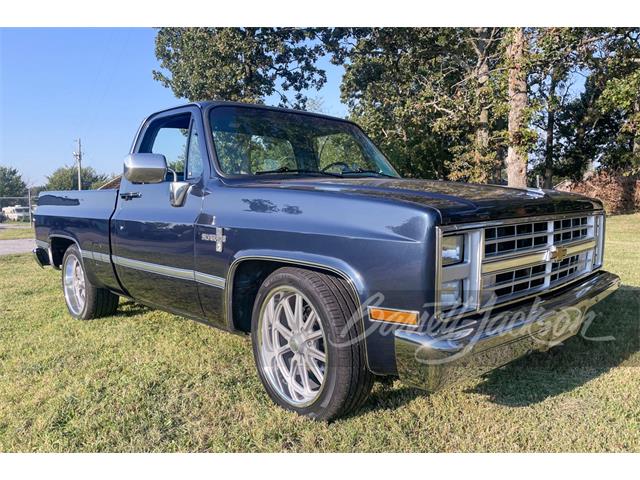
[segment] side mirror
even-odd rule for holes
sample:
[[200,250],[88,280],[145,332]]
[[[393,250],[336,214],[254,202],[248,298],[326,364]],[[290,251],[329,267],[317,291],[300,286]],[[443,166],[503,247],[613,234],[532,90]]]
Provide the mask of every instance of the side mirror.
[[167,171],[167,164],[164,155],[148,153],[135,153],[127,156],[124,160],[124,177],[132,183],[160,183],[164,181]]

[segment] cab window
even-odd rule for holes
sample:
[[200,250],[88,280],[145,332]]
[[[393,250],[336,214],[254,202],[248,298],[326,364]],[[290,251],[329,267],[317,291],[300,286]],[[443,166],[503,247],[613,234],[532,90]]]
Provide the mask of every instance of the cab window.
[[[146,131],[139,149],[139,153],[150,153],[161,154],[165,156],[168,168],[175,171],[179,181],[185,178],[185,171],[191,114],[187,113],[174,116],[160,118],[152,122]],[[173,177],[169,171],[167,179],[172,181]]]

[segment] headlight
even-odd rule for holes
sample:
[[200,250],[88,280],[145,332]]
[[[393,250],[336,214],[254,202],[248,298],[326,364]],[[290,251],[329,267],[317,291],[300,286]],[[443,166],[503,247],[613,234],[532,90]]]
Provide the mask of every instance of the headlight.
[[464,235],[452,235],[443,237],[442,242],[442,267],[459,263],[463,261],[464,253]]
[[466,312],[476,309],[479,301],[482,251],[482,230],[477,228],[454,233],[447,235],[439,228],[440,259],[436,276],[438,281],[436,298],[436,314],[442,314],[444,317]]
[[456,280],[442,283],[440,293],[440,304],[441,308],[447,308],[455,306],[462,302],[463,284],[463,280]]

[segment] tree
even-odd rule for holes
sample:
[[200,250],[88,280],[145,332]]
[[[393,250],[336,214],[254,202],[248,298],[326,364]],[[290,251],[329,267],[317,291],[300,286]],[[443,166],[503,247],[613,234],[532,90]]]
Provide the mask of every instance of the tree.
[[500,107],[504,100],[499,93],[499,78],[495,75],[498,60],[501,29],[483,27],[475,29],[453,28],[407,28],[331,29],[323,35],[323,40],[335,63],[345,64],[345,76],[341,87],[342,97],[349,107],[350,115],[381,145],[396,168],[406,176],[449,178],[483,182],[489,180],[496,169],[498,145],[504,138],[500,133]]
[[606,71],[606,82],[597,103],[598,110],[604,117],[618,119],[619,127],[613,140],[614,146],[607,152],[603,152],[602,163],[615,169],[627,173],[640,173],[640,31],[636,29],[614,29],[605,38],[603,48],[607,54],[601,64],[601,69]]
[[[317,67],[317,62],[323,51],[322,46],[314,40],[317,34],[316,29],[274,28],[159,28],[156,39],[156,55],[164,71],[153,71],[153,77],[165,86],[171,88],[177,97],[183,97],[193,101],[213,99],[262,103],[266,97],[277,94],[280,105],[304,108],[306,101],[305,90],[321,88],[326,79],[325,71]],[[293,91],[293,98],[288,94]]]
[[640,96],[640,50],[638,29],[621,28],[580,29],[582,38],[577,50],[580,74],[586,76],[584,89],[567,103],[559,107],[556,116],[556,126],[553,159],[553,174],[578,181],[582,178],[584,172],[593,166],[618,173],[631,174],[640,172],[639,132],[640,122],[637,113],[637,103]]
[[0,166],[0,197],[20,197],[26,195],[26,191],[27,187],[20,174],[16,168],[4,166]]
[[[638,28],[333,28],[311,29],[269,28],[164,28],[157,31],[156,54],[164,70],[154,72],[155,77],[179,96],[194,100],[213,98],[259,102],[275,95],[281,105],[322,110],[321,102],[306,99],[309,90],[322,87],[326,75],[317,62],[326,53],[334,64],[343,65],[346,71],[341,84],[341,98],[348,105],[349,117],[359,123],[381,148],[399,172],[408,177],[436,178],[480,182],[502,182],[505,175],[510,186],[525,187],[533,175],[542,173],[547,187],[553,186],[554,176],[577,179],[592,165],[625,173],[640,172],[640,33]],[[332,155],[344,155],[347,150],[334,148]]]
[[[73,166],[65,166],[57,169],[49,176],[47,176],[47,183],[44,190],[77,190],[78,186],[77,175],[77,167]],[[99,174],[91,167],[83,167],[81,171],[83,189],[96,189],[108,180],[108,176],[104,174]]]
[[512,29],[506,49],[506,54],[508,61],[508,92],[509,106],[508,123],[509,139],[506,165],[508,185],[515,187],[527,187],[527,136],[526,132],[527,124],[527,104],[528,106],[526,59],[527,42],[523,28],[517,27]]

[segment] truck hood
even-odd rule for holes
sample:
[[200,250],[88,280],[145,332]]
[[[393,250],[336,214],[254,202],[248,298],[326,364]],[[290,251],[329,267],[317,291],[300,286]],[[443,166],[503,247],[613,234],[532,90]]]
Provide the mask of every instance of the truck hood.
[[337,178],[333,177],[293,179],[289,177],[256,180],[242,186],[266,187],[299,190],[309,190],[370,197],[413,204],[436,210],[440,215],[442,224],[479,221],[528,216],[578,212],[602,209],[602,204],[597,200],[574,194],[550,190],[524,189],[493,185],[485,185],[429,180],[373,178]]

